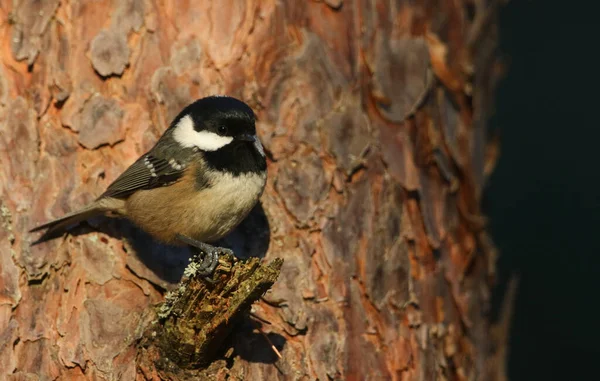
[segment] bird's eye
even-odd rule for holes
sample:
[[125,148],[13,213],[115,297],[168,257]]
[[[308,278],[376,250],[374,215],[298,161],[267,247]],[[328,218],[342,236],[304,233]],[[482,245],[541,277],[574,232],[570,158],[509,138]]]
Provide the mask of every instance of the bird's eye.
[[218,132],[220,135],[224,135],[227,134],[228,130],[226,126],[222,125],[218,127]]

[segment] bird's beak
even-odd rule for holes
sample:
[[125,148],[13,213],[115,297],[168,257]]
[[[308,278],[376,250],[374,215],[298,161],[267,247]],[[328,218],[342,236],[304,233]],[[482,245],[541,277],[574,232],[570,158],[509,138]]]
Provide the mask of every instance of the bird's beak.
[[255,136],[253,135],[247,134],[237,135],[237,140],[252,142],[256,141],[255,140]]

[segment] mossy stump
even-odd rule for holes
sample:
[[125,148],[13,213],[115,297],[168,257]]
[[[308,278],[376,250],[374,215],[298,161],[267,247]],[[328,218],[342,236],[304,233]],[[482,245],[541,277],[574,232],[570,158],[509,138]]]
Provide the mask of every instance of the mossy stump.
[[140,344],[141,350],[138,354],[138,370],[149,379],[169,379],[168,373],[176,374],[205,368],[214,360],[224,341],[236,323],[250,308],[274,283],[279,275],[284,260],[278,258],[265,265],[261,264],[259,258],[252,258],[242,261],[238,261],[229,255],[219,258],[219,264],[210,280],[195,275],[195,269],[198,264],[195,258],[190,263],[178,288],[168,293],[165,302],[157,308],[157,318],[147,329]]

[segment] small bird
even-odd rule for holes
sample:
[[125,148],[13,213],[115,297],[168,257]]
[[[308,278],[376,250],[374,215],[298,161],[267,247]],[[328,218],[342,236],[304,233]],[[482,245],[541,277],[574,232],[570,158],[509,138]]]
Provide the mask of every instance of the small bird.
[[174,245],[188,245],[199,248],[205,254],[201,267],[201,275],[211,275],[218,263],[219,254],[233,254],[229,249],[213,246],[209,244],[227,235],[243,220],[257,203],[265,187],[267,172],[265,153],[262,145],[256,134],[254,113],[248,105],[237,99],[225,96],[211,96],[198,100],[184,108],[176,117],[152,149],[138,159],[110,185],[104,193],[93,202],[79,210],[34,228],[31,232],[47,229],[38,242],[55,237],[71,226],[94,216],[125,217],[159,241]]

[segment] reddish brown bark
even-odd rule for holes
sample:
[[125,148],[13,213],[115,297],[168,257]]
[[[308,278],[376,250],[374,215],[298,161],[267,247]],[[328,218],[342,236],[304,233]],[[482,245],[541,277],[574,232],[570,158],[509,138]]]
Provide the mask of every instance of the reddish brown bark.
[[131,162],[151,146],[179,110],[197,97],[217,93],[237,96],[253,106],[259,117],[258,131],[269,154],[269,181],[259,209],[231,239],[241,254],[263,254],[268,241],[267,259],[280,257],[285,260],[280,278],[255,312],[273,323],[264,327],[284,357],[278,361],[263,337],[241,326],[235,333],[231,360],[219,362],[218,376],[245,379],[306,379],[491,380],[497,378],[496,343],[490,337],[489,296],[495,261],[480,212],[481,192],[495,152],[487,149],[486,122],[491,112],[492,92],[499,70],[495,54],[497,2],[492,0],[424,1],[236,1],[161,2],[144,0],[78,2],[68,1],[0,0],[0,206],[0,376],[9,379],[144,379],[135,366],[138,340],[151,319],[152,305],[164,300],[164,290],[178,282],[186,253],[154,244],[127,223],[102,221],[92,230],[83,228],[64,239],[30,247],[35,237],[25,232],[34,225],[74,209],[97,197]]

